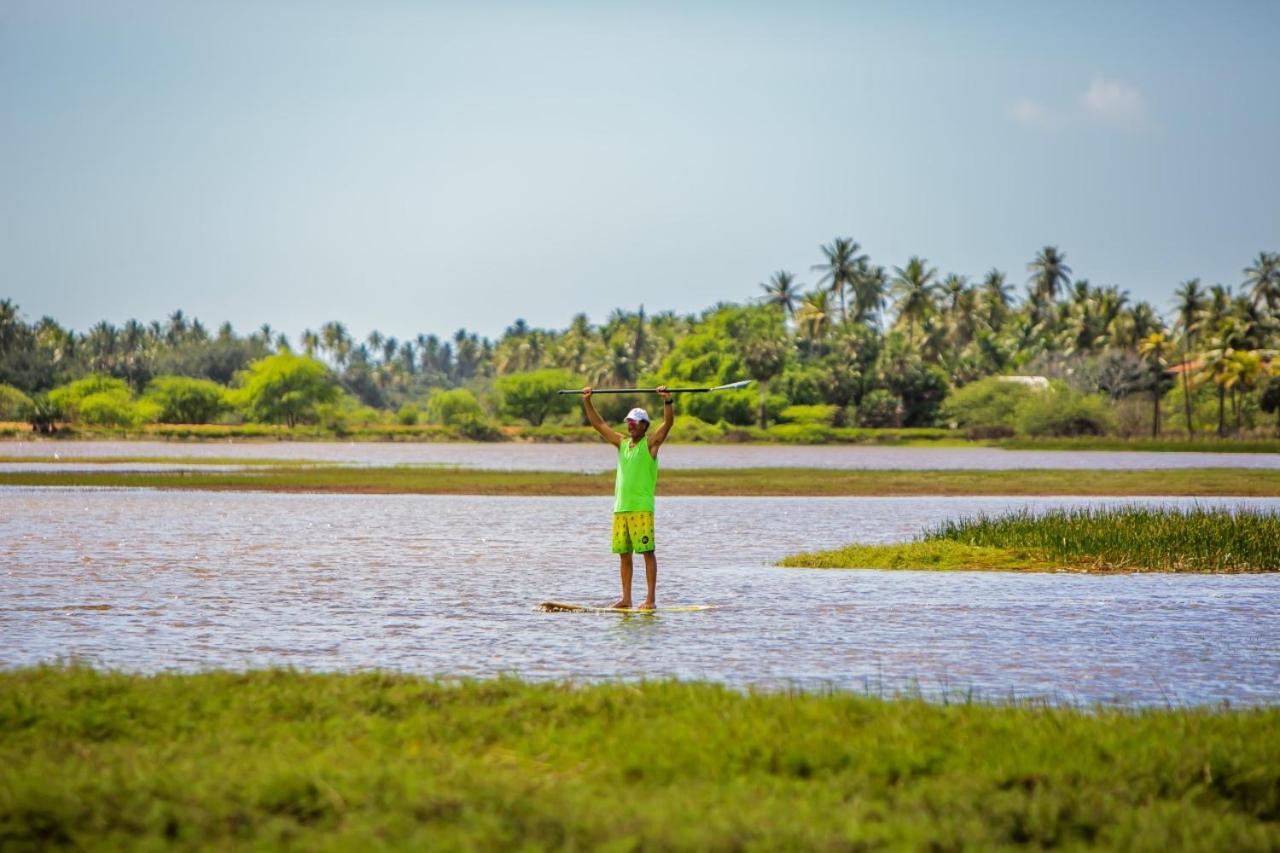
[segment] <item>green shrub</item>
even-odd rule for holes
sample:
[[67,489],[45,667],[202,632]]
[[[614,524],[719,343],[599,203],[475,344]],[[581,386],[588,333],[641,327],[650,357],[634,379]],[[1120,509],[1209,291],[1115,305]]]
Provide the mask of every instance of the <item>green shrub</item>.
[[485,413],[474,393],[468,389],[459,388],[448,390],[439,390],[432,394],[427,403],[427,413],[429,421],[447,426],[458,426],[469,420],[484,419]]
[[864,396],[858,407],[858,424],[863,427],[880,428],[900,426],[902,412],[901,403],[898,397],[886,389],[874,389]]
[[1001,427],[1011,430],[1015,427],[1018,406],[1039,392],[1023,384],[994,376],[981,379],[954,390],[947,397],[942,408],[942,419],[955,423],[958,427],[985,429]]
[[412,403],[406,403],[400,407],[396,414],[396,419],[399,424],[407,426],[415,425],[419,422],[420,412],[417,406]]
[[18,421],[26,418],[32,407],[33,403],[32,399],[15,387],[0,383],[0,421]]
[[291,428],[300,422],[314,422],[317,417],[317,406],[337,401],[341,393],[328,368],[316,359],[287,352],[282,352],[253,362],[238,377],[239,387],[228,395],[229,402],[241,409],[250,420],[266,423],[284,423]]
[[540,425],[548,416],[571,412],[579,398],[569,395],[559,395],[557,391],[575,386],[575,379],[568,371],[556,369],[501,375],[494,384],[500,396],[502,413],[510,417],[525,420],[534,426]]
[[132,391],[124,381],[113,377],[101,374],[90,375],[51,390],[47,396],[48,402],[63,419],[71,421],[79,420],[81,403],[85,398],[95,394],[106,393],[128,401],[132,399]]
[[782,424],[816,424],[829,426],[833,424],[838,410],[838,406],[827,404],[818,404],[814,405],[793,405],[783,408],[778,414],[778,421]]
[[1058,436],[1103,435],[1112,430],[1114,423],[1114,416],[1105,398],[1100,395],[1085,395],[1061,384],[1055,384],[1046,392],[1032,395],[1020,403],[1016,411],[1017,432],[1029,436]]
[[77,409],[77,419],[85,424],[108,427],[136,427],[144,421],[144,414],[133,402],[126,393],[115,391],[105,391],[87,395],[78,402]]
[[802,423],[776,424],[769,427],[766,432],[769,438],[786,443],[811,444],[820,444],[829,441],[832,437],[833,431],[831,427],[818,423]]
[[713,442],[719,439],[725,430],[718,424],[711,424],[691,415],[677,414],[676,420],[670,434],[670,440],[684,442]]
[[227,409],[226,388],[210,380],[179,376],[160,376],[151,380],[147,386],[144,399],[151,401],[157,408],[156,420],[163,423],[178,424],[202,424],[211,422]]

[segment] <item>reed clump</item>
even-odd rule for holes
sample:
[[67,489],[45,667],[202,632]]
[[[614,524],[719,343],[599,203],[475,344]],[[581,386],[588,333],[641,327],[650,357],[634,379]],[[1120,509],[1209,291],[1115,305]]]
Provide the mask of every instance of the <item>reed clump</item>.
[[933,570],[1011,570],[1034,571],[1251,573],[1280,571],[1280,515],[1260,510],[1126,506],[1066,508],[1037,513],[1025,509],[997,515],[980,515],[943,522],[911,542],[886,545],[857,544],[834,550],[799,554],[786,557],[779,565],[795,567]]
[[1045,561],[1105,568],[1137,568],[1155,571],[1194,572],[1255,572],[1280,570],[1280,514],[1249,509],[1228,510],[1197,507],[1185,510],[1136,506],[1063,508],[1039,514],[1024,510],[993,516],[982,515],[943,523],[925,534],[924,541],[949,541],[973,546],[1021,549],[1039,554]]
[[670,681],[581,687],[511,680],[445,681],[385,673],[322,674],[281,671],[142,676],[47,667],[0,672],[0,849],[649,849],[662,850],[1112,848],[1263,850],[1280,846],[1280,712],[1273,708],[1076,709],[1023,704],[937,703],[833,693],[746,693],[711,684]]

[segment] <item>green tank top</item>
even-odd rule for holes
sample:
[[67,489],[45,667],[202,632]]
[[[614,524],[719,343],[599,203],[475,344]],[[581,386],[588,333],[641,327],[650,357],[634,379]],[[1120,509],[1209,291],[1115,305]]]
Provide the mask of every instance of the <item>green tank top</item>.
[[615,501],[614,512],[653,512],[658,470],[657,460],[649,452],[647,435],[643,440],[631,447],[630,437],[624,437],[619,446],[615,488]]

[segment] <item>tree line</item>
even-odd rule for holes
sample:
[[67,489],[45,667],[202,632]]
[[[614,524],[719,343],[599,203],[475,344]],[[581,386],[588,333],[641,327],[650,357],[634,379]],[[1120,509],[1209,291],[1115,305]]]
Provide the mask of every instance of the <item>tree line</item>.
[[[27,323],[10,300],[0,300],[0,407],[21,397],[35,406],[47,403],[52,391],[92,376],[118,380],[117,390],[141,395],[176,376],[209,381],[228,388],[246,388],[256,363],[283,354],[318,363],[338,397],[318,402],[401,414],[445,393],[476,423],[495,416],[540,423],[549,418],[577,416],[565,401],[540,402],[541,390],[555,386],[728,382],[745,376],[758,380],[757,390],[687,399],[684,410],[707,422],[765,426],[791,415],[822,417],[830,426],[907,427],[955,425],[996,435],[1033,421],[1027,400],[1038,393],[1032,385],[998,381],[1013,374],[1047,377],[1051,393],[1038,407],[1071,413],[1043,428],[1056,433],[1133,431],[1138,412],[1152,433],[1243,433],[1260,423],[1260,413],[1280,413],[1280,254],[1260,252],[1231,284],[1184,280],[1172,291],[1167,313],[1113,284],[1097,285],[1075,275],[1063,251],[1046,245],[1029,261],[1019,283],[997,268],[976,278],[940,272],[923,257],[913,256],[900,266],[878,266],[851,237],[820,245],[806,287],[790,269],[774,272],[743,302],[718,304],[694,315],[617,308],[600,324],[579,313],[562,329],[539,329],[517,320],[494,340],[463,329],[448,338],[424,333],[404,340],[375,331],[359,341],[337,320],[292,339],[267,325],[242,335],[226,322],[213,331],[180,310],[159,322],[98,323],[83,333],[64,328],[53,317]],[[255,411],[242,400],[201,416],[289,419],[314,417],[314,408],[286,415]],[[140,417],[169,417],[153,406]]]

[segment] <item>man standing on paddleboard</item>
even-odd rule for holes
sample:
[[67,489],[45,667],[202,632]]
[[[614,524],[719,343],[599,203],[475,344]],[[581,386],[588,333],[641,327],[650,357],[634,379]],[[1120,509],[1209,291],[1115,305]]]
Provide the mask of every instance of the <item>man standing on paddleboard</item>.
[[664,403],[663,423],[649,436],[650,418],[643,408],[633,408],[626,417],[628,435],[624,436],[607,426],[591,402],[592,387],[585,387],[582,392],[584,406],[589,422],[604,439],[618,448],[612,535],[612,551],[619,555],[622,597],[611,606],[620,609],[630,608],[634,553],[642,553],[646,570],[647,596],[639,609],[655,608],[657,569],[654,532],[654,506],[658,469],[657,455],[675,420],[672,399],[666,385],[656,388]]

